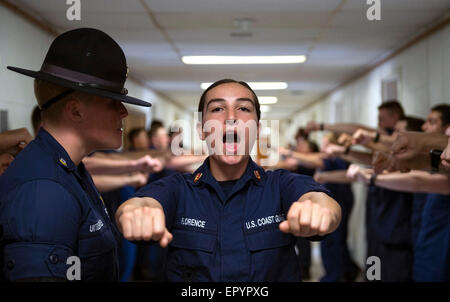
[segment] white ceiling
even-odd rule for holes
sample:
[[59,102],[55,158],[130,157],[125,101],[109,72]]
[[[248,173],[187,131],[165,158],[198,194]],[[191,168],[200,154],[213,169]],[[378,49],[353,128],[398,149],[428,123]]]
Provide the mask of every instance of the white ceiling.
[[[248,81],[287,81],[289,86],[287,90],[257,92],[258,95],[277,95],[280,103],[272,106],[269,118],[283,118],[318,98],[322,94],[332,89],[382,56],[400,46],[431,23],[445,15],[450,10],[450,0],[381,0],[381,21],[370,22],[366,18],[367,5],[366,0],[81,0],[81,21],[67,21],[66,16],[67,5],[65,0],[10,0],[17,6],[49,23],[59,32],[78,27],[94,27],[105,31],[118,41],[126,53],[131,76],[152,88],[163,93],[184,107],[195,109],[201,92],[200,83],[213,81],[227,77]],[[181,63],[179,55],[284,55],[305,54],[308,58],[306,63],[301,65],[274,65],[194,66]],[[231,37],[230,33],[238,30],[233,24],[234,18],[250,18],[256,21],[248,27],[253,37]],[[160,30],[153,24],[147,9],[151,10],[160,26]],[[162,34],[161,29],[167,33],[167,38]]]

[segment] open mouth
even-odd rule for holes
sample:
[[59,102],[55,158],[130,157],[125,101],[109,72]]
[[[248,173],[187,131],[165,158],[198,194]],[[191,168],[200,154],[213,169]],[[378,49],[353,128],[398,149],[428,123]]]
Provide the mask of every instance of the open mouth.
[[240,138],[236,131],[230,131],[228,132],[226,132],[223,136],[223,142],[225,151],[227,155],[232,154],[236,154],[237,152],[240,141]]

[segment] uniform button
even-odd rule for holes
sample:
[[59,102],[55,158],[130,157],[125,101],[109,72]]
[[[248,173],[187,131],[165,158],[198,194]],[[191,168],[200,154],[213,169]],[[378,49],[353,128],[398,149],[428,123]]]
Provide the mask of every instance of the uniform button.
[[54,254],[52,255],[50,255],[49,259],[51,263],[56,264],[58,261],[58,256]]
[[7,263],[7,267],[10,271],[11,270],[14,268],[15,264],[15,260],[9,260]]

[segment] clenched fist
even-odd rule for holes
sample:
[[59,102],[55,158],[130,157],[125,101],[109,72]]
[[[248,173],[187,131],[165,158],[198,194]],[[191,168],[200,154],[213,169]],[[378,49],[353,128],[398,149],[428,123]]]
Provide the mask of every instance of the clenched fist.
[[332,232],[336,229],[340,222],[341,216],[341,210],[338,204],[324,193],[313,192],[308,194],[316,194],[307,197],[313,197],[311,198],[302,198],[292,204],[287,214],[287,220],[280,223],[279,227],[282,232],[286,233],[290,233],[296,236],[305,237],[309,237],[317,235],[323,236]]
[[161,247],[167,247],[174,237],[172,235],[167,229],[165,225],[165,217],[162,206],[154,198],[132,198],[121,205],[117,211],[115,216],[117,225],[124,238],[130,241],[147,241],[151,240],[158,241]]

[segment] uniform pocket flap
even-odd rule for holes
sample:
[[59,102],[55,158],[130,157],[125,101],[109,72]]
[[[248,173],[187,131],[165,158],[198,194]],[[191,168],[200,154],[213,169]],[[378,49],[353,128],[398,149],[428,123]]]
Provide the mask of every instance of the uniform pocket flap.
[[255,251],[276,248],[288,245],[291,243],[292,239],[291,235],[283,233],[277,229],[270,230],[266,230],[249,234],[246,235],[246,240],[250,251]]
[[179,230],[177,229],[172,231],[173,239],[170,245],[177,248],[196,250],[199,250],[208,252],[212,252],[214,248],[216,241],[216,235],[208,234],[192,231]]

